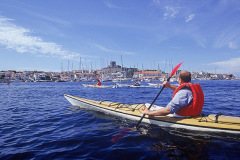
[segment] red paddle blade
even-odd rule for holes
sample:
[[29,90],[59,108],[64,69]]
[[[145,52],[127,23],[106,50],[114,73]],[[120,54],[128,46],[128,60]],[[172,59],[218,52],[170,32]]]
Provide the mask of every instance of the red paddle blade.
[[182,64],[184,62],[182,62],[176,66],[172,71],[171,73],[171,77],[174,75]]

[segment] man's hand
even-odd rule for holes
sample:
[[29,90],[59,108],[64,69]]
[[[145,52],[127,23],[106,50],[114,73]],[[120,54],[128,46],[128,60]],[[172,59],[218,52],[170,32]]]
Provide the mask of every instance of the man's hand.
[[165,84],[165,88],[170,88],[170,85],[168,81],[164,81],[163,84],[164,86]]
[[175,91],[177,87],[174,86],[170,84],[169,83],[168,81],[164,81],[163,84],[164,86],[165,84],[165,88],[169,88],[173,90],[174,91]]
[[143,114],[148,115],[152,114],[151,113],[151,111],[146,107],[143,113]]

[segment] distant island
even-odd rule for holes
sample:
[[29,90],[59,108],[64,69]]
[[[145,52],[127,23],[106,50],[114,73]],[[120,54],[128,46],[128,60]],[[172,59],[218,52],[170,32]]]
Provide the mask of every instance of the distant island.
[[[147,81],[151,81],[156,80],[163,81],[167,79],[170,74],[160,70],[141,70],[137,68],[128,68],[117,65],[115,61],[111,61],[109,66],[105,67],[100,70],[86,70],[82,69],[69,71],[54,72],[34,71],[16,71],[14,70],[0,71],[0,83],[19,82],[69,82],[92,81],[96,81],[97,78],[102,81],[106,81],[119,82],[136,80]],[[200,72],[191,72],[192,76],[192,80],[237,80],[236,76],[232,74],[213,74],[202,71]],[[172,82],[177,81],[177,77],[173,76],[171,79]],[[181,71],[179,70],[177,74]]]

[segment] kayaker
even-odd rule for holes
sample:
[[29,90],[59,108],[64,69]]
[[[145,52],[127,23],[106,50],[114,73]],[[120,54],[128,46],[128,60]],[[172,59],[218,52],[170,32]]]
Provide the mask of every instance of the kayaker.
[[163,115],[172,114],[176,113],[177,115],[186,116],[195,116],[200,115],[203,105],[204,101],[204,97],[201,86],[198,84],[189,83],[191,82],[191,73],[187,71],[181,71],[178,76],[178,81],[180,85],[179,87],[176,87],[168,83],[168,81],[164,81],[163,84],[164,86],[165,84],[165,88],[169,88],[173,90],[174,92],[172,100],[170,101],[166,107],[154,111],[146,109],[144,110],[144,114],[149,115]]
[[140,84],[139,80],[135,80],[137,81],[132,85],[135,86],[140,86]]
[[95,85],[101,86],[101,83],[99,79],[97,79],[97,84]]

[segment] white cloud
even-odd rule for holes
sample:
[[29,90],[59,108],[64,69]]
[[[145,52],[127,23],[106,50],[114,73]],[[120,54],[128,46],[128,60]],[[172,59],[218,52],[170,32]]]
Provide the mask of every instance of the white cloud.
[[107,48],[99,44],[92,44],[93,47],[105,52],[108,52],[114,54],[126,54],[130,55],[131,54],[136,54],[134,52],[124,51],[120,51]]
[[115,5],[110,2],[106,1],[104,1],[105,5],[109,8],[112,8],[119,9],[119,7]]
[[237,44],[234,42],[229,42],[229,47],[232,49],[237,49],[239,47],[238,44]]
[[232,74],[236,73],[239,74],[240,72],[239,67],[240,69],[240,57],[236,58],[234,58],[224,61],[211,63],[208,65],[212,65],[217,67],[218,72],[225,73],[234,73]]
[[175,18],[177,14],[179,14],[180,7],[179,7],[178,3],[177,3],[174,1],[165,1],[157,0],[153,0],[153,2],[154,6],[161,10],[162,12],[163,10],[163,20],[166,20]]
[[223,31],[219,35],[216,40],[214,46],[216,48],[220,48],[225,46],[230,48],[231,49],[236,49],[240,47],[239,42],[240,44],[240,34],[239,25],[235,26],[232,26],[227,28]]
[[187,17],[185,17],[185,22],[188,22],[194,19],[195,15],[196,14],[192,14]]
[[62,46],[53,42],[46,42],[40,37],[32,36],[30,30],[22,27],[16,26],[14,23],[10,22],[14,20],[6,18],[0,16],[0,45],[4,46],[8,49],[12,49],[20,53],[30,53],[35,54],[39,56],[45,56],[50,57],[48,56],[55,57],[59,57],[65,59],[70,59],[81,56],[79,54],[62,49]]
[[175,18],[175,17],[178,13],[178,7],[169,6],[165,6],[164,20],[169,19]]
[[63,25],[67,27],[71,27],[71,23],[68,22],[63,20],[56,17],[52,17],[48,16],[47,18],[47,16],[37,15],[40,17],[47,20],[57,23],[61,25]]

